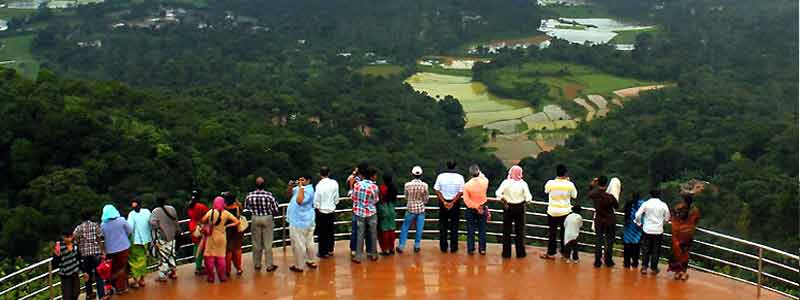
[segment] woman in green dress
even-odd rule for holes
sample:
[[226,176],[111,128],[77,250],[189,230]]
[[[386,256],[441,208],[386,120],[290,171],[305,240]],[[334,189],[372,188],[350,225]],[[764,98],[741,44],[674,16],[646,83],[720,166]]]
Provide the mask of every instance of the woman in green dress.
[[398,192],[393,180],[393,176],[388,173],[383,175],[383,182],[380,187],[380,192],[379,201],[377,205],[379,225],[379,243],[381,250],[380,254],[385,256],[394,254],[394,245],[396,225],[395,219],[396,219],[395,203],[397,199]]

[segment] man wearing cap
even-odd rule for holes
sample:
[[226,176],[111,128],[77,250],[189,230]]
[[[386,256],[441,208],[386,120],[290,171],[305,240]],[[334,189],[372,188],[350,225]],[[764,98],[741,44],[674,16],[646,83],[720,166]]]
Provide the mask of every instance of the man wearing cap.
[[405,198],[407,203],[407,209],[401,229],[398,246],[396,250],[398,253],[402,253],[407,239],[409,228],[412,222],[416,222],[416,227],[414,247],[415,252],[420,252],[420,245],[424,227],[425,213],[425,205],[428,199],[428,184],[421,180],[423,169],[419,166],[414,166],[411,171],[413,179],[405,184],[404,189]]
[[455,171],[456,164],[454,160],[450,160],[446,162],[447,170],[439,174],[434,185],[434,189],[439,200],[440,204],[439,216],[440,240],[440,251],[447,252],[449,243],[449,250],[454,253],[458,251],[458,229],[460,214],[460,205],[459,201],[463,193],[465,181],[463,176]]

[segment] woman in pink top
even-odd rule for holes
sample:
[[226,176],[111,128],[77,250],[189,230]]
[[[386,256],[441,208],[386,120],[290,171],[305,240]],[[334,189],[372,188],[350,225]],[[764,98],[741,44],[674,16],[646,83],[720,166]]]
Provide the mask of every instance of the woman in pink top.
[[474,237],[476,228],[478,232],[479,248],[480,255],[485,255],[486,251],[486,231],[488,212],[486,205],[487,199],[488,180],[481,172],[477,165],[471,165],[469,169],[472,177],[464,186],[464,192],[462,197],[467,208],[465,215],[467,226],[467,248],[470,255],[474,254],[475,248]]

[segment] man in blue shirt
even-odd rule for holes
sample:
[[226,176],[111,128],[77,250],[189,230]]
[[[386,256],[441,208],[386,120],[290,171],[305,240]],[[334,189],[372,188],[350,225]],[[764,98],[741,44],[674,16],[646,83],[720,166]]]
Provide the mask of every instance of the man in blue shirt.
[[298,178],[297,182],[291,181],[289,182],[287,194],[291,197],[287,212],[287,220],[290,225],[290,238],[296,263],[290,267],[290,270],[296,272],[303,272],[305,266],[313,269],[318,267],[314,259],[316,251],[314,243],[314,236],[315,214],[313,205],[314,191],[311,181],[311,176],[306,175]]

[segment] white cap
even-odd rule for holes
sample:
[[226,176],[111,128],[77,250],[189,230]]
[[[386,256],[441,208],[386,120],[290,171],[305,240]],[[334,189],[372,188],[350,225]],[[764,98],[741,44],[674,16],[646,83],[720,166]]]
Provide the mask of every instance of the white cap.
[[414,166],[411,171],[412,175],[418,175],[416,176],[422,175],[423,171],[421,167],[419,166]]

